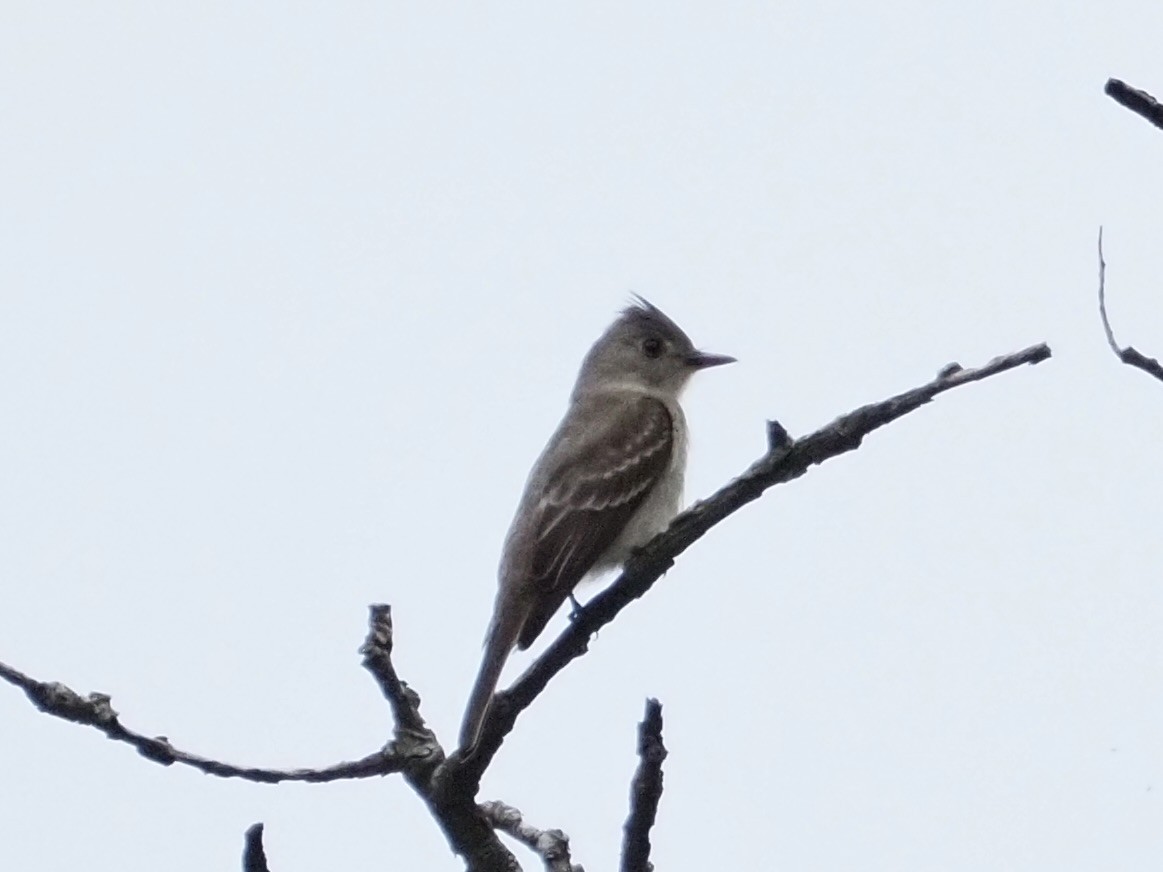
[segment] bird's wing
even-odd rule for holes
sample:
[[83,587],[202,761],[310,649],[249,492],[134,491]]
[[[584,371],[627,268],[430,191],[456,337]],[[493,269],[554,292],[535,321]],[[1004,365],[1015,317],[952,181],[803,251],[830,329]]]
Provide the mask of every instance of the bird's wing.
[[669,467],[674,449],[673,418],[663,402],[647,396],[606,395],[583,400],[589,407],[575,410],[574,422],[586,422],[585,428],[566,425],[556,457],[545,458],[550,465],[540,497],[535,506],[534,532],[527,590],[533,591],[534,602],[517,641],[522,650],[531,644],[584,575],[591,569],[599,557],[611,546]]

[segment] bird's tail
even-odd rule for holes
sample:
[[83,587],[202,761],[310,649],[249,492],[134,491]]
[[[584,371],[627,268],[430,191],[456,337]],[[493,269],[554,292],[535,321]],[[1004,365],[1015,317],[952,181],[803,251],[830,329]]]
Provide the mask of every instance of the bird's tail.
[[468,701],[460,733],[460,749],[468,756],[474,751],[480,737],[480,733],[503,668],[518,636],[525,616],[524,610],[505,609],[498,603],[497,613],[491,623],[485,640],[483,660]]

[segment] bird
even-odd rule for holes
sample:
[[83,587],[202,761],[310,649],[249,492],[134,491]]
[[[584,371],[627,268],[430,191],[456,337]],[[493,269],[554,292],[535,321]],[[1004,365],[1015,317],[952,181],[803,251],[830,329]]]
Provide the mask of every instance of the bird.
[[485,636],[482,664],[468,700],[459,738],[462,752],[468,757],[475,751],[501,672],[513,648],[528,649],[583,578],[620,566],[637,549],[667,527],[680,508],[687,451],[687,425],[678,399],[695,371],[735,362],[735,357],[698,351],[686,333],[656,306],[637,295],[589,349],[581,365],[565,414],[531,470],[502,549],[493,614]]

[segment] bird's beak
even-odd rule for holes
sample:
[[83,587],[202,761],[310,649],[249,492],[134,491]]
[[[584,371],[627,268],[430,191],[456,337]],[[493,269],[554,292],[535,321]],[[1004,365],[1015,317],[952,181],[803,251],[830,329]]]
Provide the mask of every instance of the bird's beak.
[[736,362],[736,358],[730,356],[710,353],[699,351],[694,351],[686,356],[685,361],[687,365],[694,369],[702,369]]

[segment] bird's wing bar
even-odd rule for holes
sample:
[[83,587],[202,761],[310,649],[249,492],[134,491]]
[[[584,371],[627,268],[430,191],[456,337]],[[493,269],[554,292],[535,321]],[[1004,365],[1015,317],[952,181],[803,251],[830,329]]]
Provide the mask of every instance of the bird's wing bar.
[[564,434],[562,458],[548,477],[544,493],[537,505],[536,533],[531,564],[530,585],[537,599],[521,630],[518,645],[522,650],[531,644],[594,562],[613,544],[635,512],[668,469],[674,449],[673,420],[665,405],[654,397],[598,397],[588,401],[602,405],[577,419],[602,422],[584,432]]

